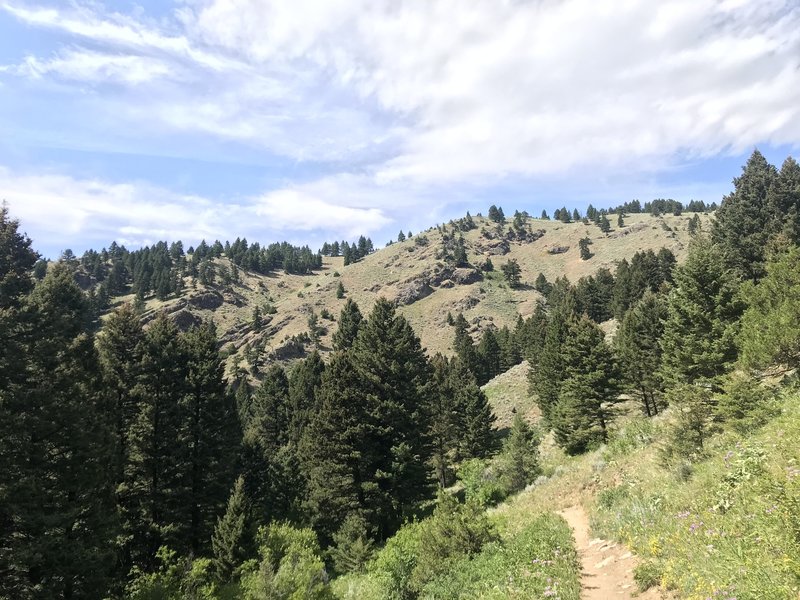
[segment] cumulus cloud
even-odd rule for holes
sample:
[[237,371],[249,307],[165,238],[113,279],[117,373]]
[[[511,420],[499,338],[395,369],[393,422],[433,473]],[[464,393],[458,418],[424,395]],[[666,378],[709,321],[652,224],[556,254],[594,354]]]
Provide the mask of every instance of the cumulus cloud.
[[9,202],[12,215],[20,219],[24,228],[34,239],[38,248],[54,251],[71,245],[79,238],[83,248],[105,245],[114,240],[135,247],[166,239],[195,243],[200,240],[231,239],[245,235],[252,241],[272,242],[286,239],[296,242],[305,241],[311,233],[322,238],[326,235],[349,239],[356,235],[373,233],[392,221],[381,209],[338,206],[312,194],[311,190],[287,190],[260,196],[244,198],[234,202],[182,194],[144,183],[115,183],[106,181],[75,178],[61,174],[25,174],[0,166],[0,197]]
[[[364,226],[381,227],[387,219],[440,216],[445,206],[481,196],[485,191],[523,183],[545,187],[559,181],[595,181],[599,178],[647,178],[702,158],[740,153],[758,144],[800,146],[800,4],[783,0],[685,0],[605,2],[591,0],[435,0],[426,2],[383,0],[181,0],[172,14],[159,18],[114,12],[96,1],[76,0],[56,9],[32,2],[0,0],[0,8],[29,26],[48,29],[88,48],[69,46],[48,57],[32,56],[17,65],[3,67],[5,73],[36,79],[58,78],[64,86],[106,81],[116,86],[114,93],[96,92],[91,106],[106,110],[105,121],[152,144],[173,133],[187,133],[311,164],[321,164],[317,181],[288,181],[235,209],[289,228]],[[207,224],[212,230],[219,215],[211,210]]]

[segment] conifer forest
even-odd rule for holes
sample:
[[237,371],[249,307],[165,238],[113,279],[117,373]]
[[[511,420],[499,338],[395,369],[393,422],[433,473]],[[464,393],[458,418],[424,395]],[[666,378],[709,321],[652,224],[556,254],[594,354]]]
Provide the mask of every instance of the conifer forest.
[[[635,249],[578,278],[547,277],[524,260],[479,252],[477,239],[499,240],[523,249],[537,242],[540,219],[518,211],[508,218],[499,206],[413,234],[403,232],[381,250],[363,235],[357,242],[327,242],[318,252],[284,243],[166,241],[131,251],[119,244],[47,261],[5,205],[0,218],[0,598],[270,599],[331,598],[580,598],[582,557],[564,503],[578,504],[591,515],[592,536],[612,540],[630,550],[632,583],[644,594],[658,590],[689,598],[797,598],[800,582],[800,391],[795,374],[800,357],[800,166],[789,156],[778,169],[755,150],[725,196],[712,204],[658,200],[583,211],[558,209],[553,219],[579,232],[580,245],[567,250],[576,265],[601,260],[600,242],[638,222],[660,228],[668,214],[687,238],[685,250]],[[465,310],[449,309],[434,335],[447,339],[445,351],[428,352],[407,316],[410,303],[383,296],[359,305],[345,285],[348,269],[370,264],[392,248],[422,249],[436,244],[438,261],[453,273],[464,272],[531,300],[530,309],[500,326],[468,320]],[[213,318],[181,319],[157,307],[167,299],[246,285],[248,276],[308,277],[324,271],[331,282],[327,296],[339,312],[312,313],[291,357],[272,355],[222,337]],[[261,302],[241,308],[249,332],[259,332],[281,316],[282,306],[260,288]],[[512,379],[519,392],[509,415],[499,416]],[[550,249],[558,248],[560,231],[546,230]]]

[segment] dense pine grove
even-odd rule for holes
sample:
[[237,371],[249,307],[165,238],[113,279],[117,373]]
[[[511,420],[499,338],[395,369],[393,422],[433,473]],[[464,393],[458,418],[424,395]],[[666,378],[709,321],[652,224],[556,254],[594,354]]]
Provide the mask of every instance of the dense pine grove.
[[[351,263],[374,251],[371,241],[326,244],[319,253],[285,244],[203,243],[184,252],[181,242],[129,251],[118,245],[77,258],[68,250],[55,264],[44,264],[5,206],[0,213],[0,564],[0,598],[327,598],[331,575],[361,570],[404,523],[425,517],[436,506],[423,537],[425,560],[412,577],[411,590],[436,576],[439,560],[455,552],[470,555],[494,539],[482,520],[481,506],[525,487],[538,474],[537,438],[548,430],[567,453],[580,453],[605,442],[622,395],[639,401],[643,414],[654,417],[671,404],[681,407],[672,453],[690,443],[702,445],[709,419],[742,419],[751,408],[735,401],[743,383],[729,375],[737,359],[752,370],[800,364],[798,244],[800,240],[800,168],[791,157],[777,170],[756,150],[720,206],[661,200],[581,213],[562,208],[553,217],[566,222],[585,219],[604,227],[609,213],[716,211],[711,232],[700,231],[696,220],[687,259],[679,265],[670,250],[642,252],[574,282],[538,276],[531,292],[541,299],[532,315],[510,327],[473,332],[463,314],[452,315],[453,357],[427,355],[410,324],[390,301],[380,299],[365,312],[350,298],[339,315],[330,355],[312,354],[288,366],[272,362],[257,380],[227,384],[215,326],[207,322],[182,331],[164,314],[144,325],[134,305],[122,304],[98,323],[97,310],[121,292],[162,296],[179,293],[185,276],[208,282],[219,276],[237,278],[236,269],[306,273],[321,266],[321,255],[344,254]],[[534,431],[518,416],[503,439],[481,385],[527,359],[530,390],[541,410],[544,425]],[[491,456],[498,460],[498,477],[484,497],[475,501],[469,471]],[[465,483],[467,505],[439,492],[453,484],[458,476]],[[88,272],[100,288],[84,293],[77,281]],[[507,221],[501,207],[491,206],[488,217],[498,225]],[[234,269],[221,274],[213,258],[227,257]],[[518,272],[503,269],[510,286],[519,285]],[[601,326],[613,319],[618,327],[612,339]],[[466,232],[475,226],[469,214],[459,225]],[[524,225],[529,215],[515,212],[514,221]],[[717,406],[714,393],[729,399]]]

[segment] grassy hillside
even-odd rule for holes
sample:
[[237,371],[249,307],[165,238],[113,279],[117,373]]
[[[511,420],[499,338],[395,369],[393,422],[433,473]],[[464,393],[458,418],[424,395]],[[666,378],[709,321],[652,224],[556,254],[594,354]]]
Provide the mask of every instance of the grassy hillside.
[[[242,271],[241,281],[226,288],[191,287],[189,279],[183,296],[162,302],[152,298],[146,301],[148,314],[166,309],[182,322],[212,318],[232,357],[230,367],[238,360],[243,365],[252,360],[291,359],[299,353],[301,344],[291,344],[291,337],[309,333],[308,316],[328,313],[336,318],[348,297],[354,299],[365,313],[379,296],[400,301],[400,313],[407,317],[430,353],[450,351],[452,340],[446,321],[447,313],[464,312],[476,336],[487,327],[513,326],[518,314],[529,316],[540,296],[530,286],[541,271],[551,281],[563,274],[573,281],[602,267],[613,269],[618,261],[642,250],[668,248],[681,260],[689,243],[687,223],[691,215],[654,217],[640,214],[625,217],[625,227],[603,234],[596,225],[529,219],[529,229],[539,237],[534,241],[487,239],[485,232],[495,235],[493,222],[475,216],[476,229],[463,233],[469,262],[477,266],[490,256],[496,271],[481,276],[467,270],[452,275],[441,257],[443,245],[441,232],[435,227],[406,241],[390,245],[345,268],[342,258],[325,257],[322,270],[310,275],[290,275],[278,273],[267,276]],[[522,287],[513,290],[505,284],[499,268],[510,259],[517,260],[522,270]],[[336,323],[321,317],[320,350],[329,350]],[[578,240],[589,236],[593,257],[585,262],[579,258]],[[260,329],[253,328],[253,310],[258,305],[265,319]],[[347,291],[343,299],[335,297],[339,281]],[[114,299],[118,302],[132,300],[132,296]],[[230,266],[223,257],[216,262]],[[550,254],[557,247],[564,252]],[[705,224],[710,217],[700,215]]]

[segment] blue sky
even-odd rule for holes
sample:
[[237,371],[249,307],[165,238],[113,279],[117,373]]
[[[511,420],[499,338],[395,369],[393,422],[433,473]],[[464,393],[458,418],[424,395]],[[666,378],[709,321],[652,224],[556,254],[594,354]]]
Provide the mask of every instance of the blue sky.
[[494,203],[538,214],[543,208],[601,206],[660,197],[719,201],[755,146],[777,165],[800,148],[800,7],[795,0],[693,0],[602,2],[591,0],[295,0],[64,1],[0,0],[0,193],[41,251],[52,256],[68,246],[77,252],[118,240],[132,247],[162,239],[214,239],[287,240],[319,246],[322,241],[369,235],[380,245],[401,229],[415,231]]

